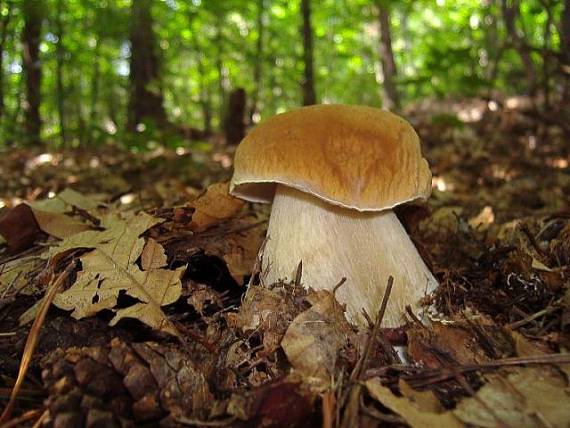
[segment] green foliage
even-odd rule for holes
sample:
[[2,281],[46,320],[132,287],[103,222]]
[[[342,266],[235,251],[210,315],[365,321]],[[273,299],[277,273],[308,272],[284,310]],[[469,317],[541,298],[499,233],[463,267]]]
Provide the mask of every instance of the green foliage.
[[[257,41],[260,31],[257,24],[259,2],[239,0],[210,1],[204,0],[155,0],[152,10],[166,111],[172,123],[200,129],[206,128],[206,115],[211,114],[213,129],[221,128],[227,97],[232,89],[243,87],[250,98],[256,89],[253,75],[256,62],[261,61],[259,108],[262,119],[299,105],[301,101],[300,83],[302,73],[299,1],[263,0],[263,52],[257,52]],[[63,50],[63,97],[65,121],[71,144],[101,144],[118,140],[140,148],[147,139],[167,139],[173,144],[183,144],[179,137],[166,137],[149,124],[142,134],[128,139],[125,134],[129,93],[130,9],[130,0],[42,0],[44,18],[41,47],[43,139],[58,145],[61,130],[58,113],[56,71],[58,42]],[[415,1],[393,0],[384,3],[391,8],[392,41],[398,72],[398,88],[405,102],[429,96],[472,95],[493,89],[519,93],[525,91],[524,70],[518,55],[508,44],[498,0],[421,0]],[[321,102],[356,103],[380,106],[382,101],[379,79],[378,29],[375,2],[368,0],[313,0],[313,26],[315,41],[315,76],[317,95]],[[20,37],[22,26],[21,1],[11,0],[13,9],[4,47],[2,68],[4,108],[0,128],[1,144],[20,141],[24,92]],[[516,23],[530,47],[542,49],[548,15],[540,0],[524,0]],[[555,52],[561,48],[557,29],[562,7],[561,1],[551,1],[552,24],[547,48]],[[60,17],[63,33],[61,42],[56,35],[57,1],[64,2]],[[540,71],[543,59],[535,51],[532,57]],[[0,2],[0,15],[6,16],[7,0]]]

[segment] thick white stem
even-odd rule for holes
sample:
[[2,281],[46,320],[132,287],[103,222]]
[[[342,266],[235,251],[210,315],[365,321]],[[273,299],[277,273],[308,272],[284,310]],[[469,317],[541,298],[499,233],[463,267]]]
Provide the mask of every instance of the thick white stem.
[[298,263],[302,261],[302,285],[316,289],[332,289],[344,276],[347,282],[336,291],[337,300],[347,305],[347,315],[350,321],[365,326],[362,308],[374,320],[379,309],[389,276],[394,276],[394,284],[383,322],[384,327],[393,327],[403,324],[405,305],[411,305],[418,314],[418,301],[437,286],[437,282],[421,258],[402,225],[391,210],[379,212],[361,212],[332,205],[308,194],[282,185],[278,185],[273,204],[268,231],[269,238],[263,254],[264,282],[269,284],[281,279],[294,280]]

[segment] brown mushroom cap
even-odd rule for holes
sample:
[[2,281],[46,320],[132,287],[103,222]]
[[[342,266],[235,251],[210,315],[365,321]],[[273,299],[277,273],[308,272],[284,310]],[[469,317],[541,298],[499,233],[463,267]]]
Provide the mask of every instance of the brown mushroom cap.
[[395,114],[371,107],[343,105],[317,105],[302,108],[272,117],[252,130],[240,144],[236,152],[233,175],[230,190],[233,195],[253,202],[269,203],[273,200],[276,184],[282,184],[313,195],[333,204],[362,211],[381,211],[411,200],[427,198],[431,191],[431,174],[427,161],[422,157],[419,138],[410,124]]

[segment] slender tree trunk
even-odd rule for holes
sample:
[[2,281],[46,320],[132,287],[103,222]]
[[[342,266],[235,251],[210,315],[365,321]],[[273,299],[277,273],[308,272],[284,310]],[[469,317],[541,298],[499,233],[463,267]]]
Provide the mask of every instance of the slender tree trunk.
[[304,74],[302,83],[303,105],[309,105],[316,104],[317,101],[314,82],[313,55],[313,34],[311,20],[311,5],[310,0],[301,0],[302,23],[303,21],[302,30],[303,44]]
[[515,49],[518,53],[520,57],[524,67],[527,79],[528,89],[529,94],[532,98],[536,95],[537,86],[537,82],[535,66],[531,57],[530,51],[527,47],[524,39],[524,35],[520,34],[516,27],[516,20],[519,14],[519,5],[518,0],[501,0],[501,7],[506,29]]
[[199,83],[200,89],[200,103],[202,111],[203,121],[203,129],[205,135],[210,135],[212,131],[212,122],[211,99],[210,91],[208,85],[206,81],[206,72],[202,54],[202,52],[199,53],[200,56],[198,62]]
[[57,0],[56,9],[56,16],[55,23],[57,40],[56,49],[56,96],[60,130],[60,138],[63,146],[67,146],[66,129],[65,106],[65,90],[63,78],[63,73],[65,49],[63,45],[64,32],[61,14],[62,15],[64,7],[63,0]]
[[251,106],[249,114],[249,122],[253,123],[254,115],[259,111],[259,99],[261,91],[262,81],[264,45],[263,46],[264,32],[264,0],[258,0],[257,4],[258,8],[257,13],[257,29],[256,54],[253,77],[254,85],[252,96]]
[[155,51],[156,43],[151,12],[152,0],[132,0],[131,15],[131,49],[130,72],[130,91],[128,128],[132,131],[136,130],[137,125],[147,119],[152,120],[157,126],[162,127],[167,124],[166,114],[163,105],[163,99],[159,68],[159,62]]
[[379,51],[382,69],[383,85],[383,104],[386,109],[396,111],[400,109],[400,99],[396,85],[397,69],[393,53],[392,46],[390,19],[390,11],[387,6],[383,2],[377,1],[379,31],[380,35]]
[[91,83],[91,94],[89,116],[88,133],[87,137],[89,144],[92,144],[94,140],[94,132],[96,127],[97,115],[98,110],[97,106],[99,99],[100,64],[100,49],[101,43],[100,36],[96,35],[95,45],[93,55],[93,73]]
[[218,77],[219,105],[219,120],[220,128],[223,128],[225,119],[226,95],[224,69],[223,56],[224,55],[223,48],[223,42],[222,27],[224,24],[224,15],[220,14],[217,18],[216,23],[216,33],[215,37],[216,51],[216,56],[215,60]]
[[551,37],[551,30],[553,22],[552,6],[549,0],[541,0],[541,3],[548,16],[544,25],[543,40],[542,71],[542,88],[544,96],[544,106],[545,110],[549,110],[550,106],[550,69],[549,54],[548,54]]
[[236,145],[242,140],[245,135],[245,124],[246,102],[246,91],[242,88],[238,88],[230,93],[226,117],[224,123],[224,128],[226,139],[226,144],[231,145]]
[[570,0],[565,0],[560,20],[559,33],[561,49],[560,55],[562,64],[561,65],[562,72],[564,76],[563,91],[562,101],[567,103],[570,95]]
[[22,6],[24,25],[22,32],[23,66],[25,81],[25,88],[24,119],[25,141],[28,143],[40,143],[41,120],[40,116],[41,88],[41,66],[39,58],[39,47],[40,43],[42,19],[41,0],[24,0]]
[[4,114],[5,105],[4,98],[4,77],[3,56],[5,48],[5,44],[8,34],[8,28],[11,19],[13,6],[13,0],[8,0],[7,5],[7,12],[0,21],[0,122],[1,124]]

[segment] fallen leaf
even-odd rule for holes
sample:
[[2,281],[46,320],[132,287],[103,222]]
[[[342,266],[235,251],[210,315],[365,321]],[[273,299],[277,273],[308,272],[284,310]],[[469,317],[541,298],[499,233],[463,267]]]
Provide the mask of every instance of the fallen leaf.
[[28,295],[32,294],[36,291],[33,287],[33,285],[30,280],[29,273],[37,271],[40,266],[45,262],[38,257],[25,257],[13,260],[0,266],[0,296],[6,296],[10,293],[19,293]]
[[344,315],[344,309],[336,300],[331,292],[327,290],[321,290],[308,296],[307,299],[312,303],[312,307],[298,315],[291,323],[284,336],[281,345],[292,366],[304,376],[318,378],[325,382],[329,382],[336,366],[339,352],[353,337],[353,332]]
[[39,226],[34,215],[32,210],[29,205],[23,203],[18,205],[4,213],[0,219],[0,233],[6,240],[9,250],[15,253],[27,249],[36,241],[46,236]]
[[491,206],[485,206],[478,215],[473,217],[468,220],[470,226],[475,229],[484,230],[488,229],[491,224],[495,222],[495,215]]
[[195,231],[202,231],[216,224],[237,214],[244,206],[246,202],[234,197],[229,194],[229,183],[216,183],[209,186],[205,193],[189,204],[195,211],[192,216],[191,229]]
[[141,266],[143,270],[158,269],[166,266],[167,262],[167,257],[165,253],[164,249],[155,239],[149,238],[146,243],[141,254]]
[[462,400],[453,411],[454,415],[465,423],[475,427],[495,427],[499,425],[521,428],[541,426],[566,427],[570,426],[570,408],[567,404],[569,400],[566,379],[554,369],[547,367],[539,368],[519,368],[514,373],[504,376],[499,374],[487,376],[488,382],[472,397]]
[[408,397],[399,397],[393,394],[389,388],[383,386],[378,379],[369,379],[365,384],[368,391],[372,397],[386,407],[402,417],[408,423],[414,428],[437,427],[454,428],[463,427],[464,425],[459,419],[450,412],[439,412],[433,411],[432,404],[425,404],[430,403],[437,399],[432,392],[428,392],[420,394],[415,394],[411,399]]
[[63,239],[79,232],[90,229],[92,225],[86,224],[83,218],[73,217],[69,215],[75,207],[93,215],[100,204],[99,198],[94,196],[87,197],[71,189],[66,189],[51,198],[36,201],[29,203],[40,229],[50,235],[60,239]]
[[[92,248],[93,250],[81,256],[82,270],[78,272],[76,281],[71,287],[56,296],[54,304],[63,310],[72,310],[72,316],[77,319],[94,315],[101,310],[108,309],[114,311],[116,315],[111,321],[112,326],[125,317],[136,318],[152,327],[176,335],[176,330],[160,308],[174,302],[180,297],[181,289],[180,278],[186,267],[181,267],[175,270],[160,269],[166,262],[164,251],[160,245],[151,241],[145,254],[145,266],[148,270],[141,270],[135,263],[144,251],[145,241],[139,235],[161,221],[144,213],[133,215],[109,214],[101,220],[102,231],[86,231],[72,236],[50,250],[51,255],[55,255],[73,248]],[[116,309],[117,300],[121,291],[140,301],[128,307]]]

